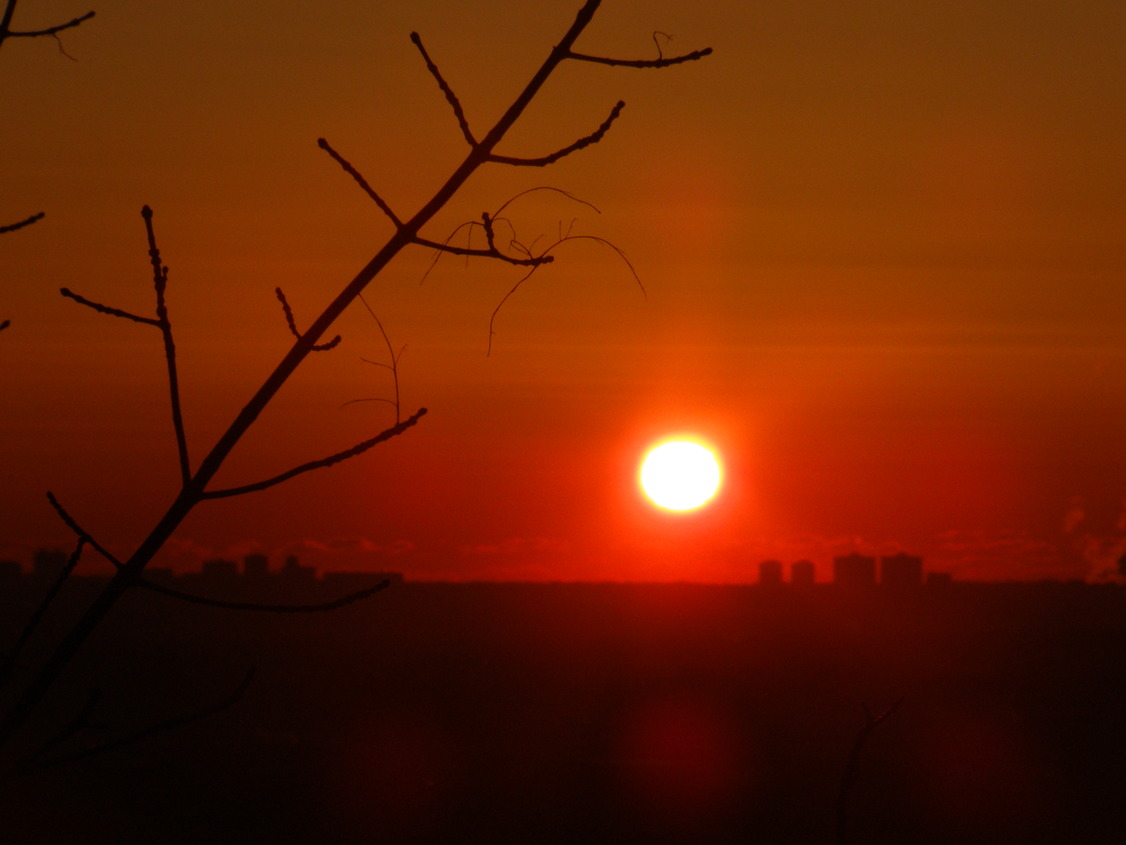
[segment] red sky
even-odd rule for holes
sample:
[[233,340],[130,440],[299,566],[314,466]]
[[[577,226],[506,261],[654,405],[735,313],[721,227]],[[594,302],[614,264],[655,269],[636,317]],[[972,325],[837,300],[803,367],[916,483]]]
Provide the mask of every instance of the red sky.
[[[475,176],[428,230],[436,240],[527,187],[552,184],[596,205],[601,213],[552,193],[533,195],[509,209],[524,242],[567,228],[612,240],[638,268],[645,298],[615,253],[590,242],[571,244],[503,308],[488,358],[488,316],[520,270],[445,256],[420,285],[431,256],[416,247],[395,261],[366,294],[397,345],[408,344],[401,363],[404,410],[431,409],[415,430],[355,460],[243,499],[203,503],[157,562],[189,568],[205,557],[261,550],[335,568],[397,568],[413,578],[548,578],[749,580],[762,557],[829,559],[835,552],[909,550],[961,578],[1098,577],[1126,547],[1126,204],[1126,56],[1126,5],[1105,2],[755,3],[607,0],[578,47],[586,52],[651,58],[655,29],[673,35],[666,53],[713,46],[708,60],[658,72],[565,65],[502,148],[513,155],[541,155],[592,131],[620,97],[628,106],[604,141],[545,170],[492,168]],[[315,145],[323,135],[405,216],[420,206],[466,153],[457,125],[407,37],[417,29],[478,128],[496,118],[569,25],[580,2],[194,2],[116,2],[61,40],[72,61],[49,39],[9,41],[0,51],[0,223],[45,210],[47,218],[0,241],[0,387],[0,556],[27,560],[33,547],[71,542],[43,495],[50,488],[106,546],[127,555],[175,496],[176,466],[158,332],[95,314],[58,295],[62,285],[98,301],[149,314],[153,297],[139,208],[151,204],[166,264],[190,445],[197,461],[291,344],[272,290],[281,285],[305,326],[391,234],[387,220]],[[391,394],[386,372],[361,361],[386,355],[370,316],[354,307],[337,326],[345,342],[305,364],[221,472],[223,485],[249,482],[362,441],[394,421],[386,405],[345,401]],[[659,513],[639,500],[634,475],[645,446],[670,432],[697,433],[722,449],[728,482],[714,506],[685,518]],[[14,25],[28,30],[73,18],[88,7],[61,0],[20,5]]]

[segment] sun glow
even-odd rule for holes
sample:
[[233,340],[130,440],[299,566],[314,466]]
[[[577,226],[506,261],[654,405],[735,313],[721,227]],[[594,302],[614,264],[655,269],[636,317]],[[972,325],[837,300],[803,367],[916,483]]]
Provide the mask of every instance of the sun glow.
[[686,511],[700,507],[712,499],[719,487],[721,476],[719,463],[713,451],[697,442],[686,440],[671,440],[658,445],[647,453],[641,465],[639,480],[642,490],[659,507],[674,511]]

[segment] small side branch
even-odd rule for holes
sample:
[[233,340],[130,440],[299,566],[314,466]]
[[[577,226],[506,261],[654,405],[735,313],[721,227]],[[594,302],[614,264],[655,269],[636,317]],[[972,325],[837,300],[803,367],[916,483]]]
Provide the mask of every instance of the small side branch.
[[402,222],[389,206],[375,191],[367,181],[349,161],[344,158],[323,138],[318,138],[318,146],[329,154],[377,205],[399,230],[403,227]]
[[162,595],[192,604],[230,610],[272,613],[279,614],[299,614],[329,612],[365,599],[388,588],[392,583],[388,580],[384,580],[371,587],[360,590],[330,601],[310,604],[271,604],[248,602],[239,602],[208,598],[181,591],[142,579],[135,582],[137,586]]
[[442,92],[453,110],[464,138],[472,148],[476,148],[478,144],[471,131],[463,109],[459,100],[443,77],[440,71],[425,49],[418,32],[412,32],[409,38],[420,52],[429,71],[437,82]]
[[862,720],[849,755],[842,777],[838,793],[836,811],[836,842],[840,845],[848,842],[848,803],[852,790],[856,783],[859,758],[864,745],[871,733],[900,707],[904,699],[900,697],[880,715],[873,717],[866,703],[862,704]]
[[497,259],[513,265],[535,267],[543,264],[550,263],[555,259],[551,256],[527,257],[512,256],[501,252],[492,245],[487,249],[464,247],[433,241],[420,237],[412,239],[413,243],[442,252],[463,256],[491,258]]
[[39,30],[17,31],[5,31],[1,33],[3,37],[29,37],[56,36],[60,32],[76,27],[95,16],[95,12],[91,11],[83,15],[61,24],[43,29]]
[[[288,327],[293,335],[299,340],[302,338],[302,334],[298,331],[292,311],[281,288],[277,287],[275,290],[276,295],[282,306]],[[317,344],[312,346],[312,351],[325,351],[333,349],[340,343],[342,339],[340,335],[336,335],[333,339],[323,344]]]
[[0,331],[2,331],[10,326],[10,320],[5,319],[5,320],[0,321]]
[[388,335],[382,323],[362,293],[358,297],[375,322],[387,348],[391,364],[383,364],[364,358],[360,359],[375,366],[383,366],[391,372],[394,391],[394,401],[385,400],[394,407],[396,424],[400,423],[401,406],[398,367],[398,361],[406,347],[405,344],[396,354]]
[[[60,764],[76,762],[99,756],[180,728],[192,723],[221,713],[236,705],[244,696],[257,671],[252,667],[233,691],[215,703],[182,716],[160,721],[148,727],[95,747],[80,750],[43,761],[26,760],[17,770],[24,772],[43,769]],[[35,757],[42,756],[38,752]]]
[[48,739],[34,751],[25,757],[15,768],[13,773],[25,772],[50,765],[50,763],[36,763],[54,749],[90,727],[91,718],[101,697],[101,692],[96,686],[91,691],[85,703],[82,707],[58,733]]
[[427,413],[427,408],[422,408],[414,414],[401,422],[370,439],[362,442],[351,448],[319,460],[308,462],[272,478],[260,482],[233,488],[205,491],[200,495],[200,499],[215,499],[235,496],[266,489],[309,471],[330,466],[363,453],[376,445],[401,434],[414,425]]
[[156,319],[144,317],[119,309],[89,300],[64,287],[60,289],[60,293],[65,297],[69,298],[100,313],[109,315],[160,328],[160,322]]
[[84,536],[79,536],[74,551],[50,588],[24,627],[16,643],[8,653],[0,667],[0,688],[6,684],[14,670],[20,654],[38,626],[50,606],[77,565],[87,541]]
[[548,155],[537,158],[522,158],[490,154],[488,160],[492,162],[518,166],[526,166],[541,167],[549,165],[562,158],[600,141],[620,114],[625,105],[624,101],[618,101],[611,111],[608,117],[595,131],[567,146]]
[[651,60],[630,60],[590,55],[569,51],[565,58],[612,66],[638,68],[644,69],[651,68],[661,68],[701,59],[713,53],[712,48],[708,47],[675,57],[662,57]]
[[145,222],[150,260],[153,268],[157,321],[162,334],[166,360],[171,407],[171,412],[178,452],[182,486],[187,486],[191,479],[190,462],[182,413],[178,382],[175,345],[165,299],[165,294],[168,278],[168,268],[162,264],[159,250],[157,246],[152,222],[153,212],[146,204],[141,211]]
[[59,502],[52,492],[48,491],[45,495],[52,507],[60,518],[81,541],[89,545],[116,568],[119,569],[123,566],[119,559],[105,548],[87,531],[81,527]]
[[0,234],[11,232],[24,228],[33,224],[45,216],[45,212],[39,212],[14,223],[0,226]]

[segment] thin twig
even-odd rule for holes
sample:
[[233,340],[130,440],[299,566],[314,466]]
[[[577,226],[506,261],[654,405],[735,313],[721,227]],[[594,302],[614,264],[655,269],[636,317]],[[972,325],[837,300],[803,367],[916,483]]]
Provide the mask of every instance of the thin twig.
[[471,131],[463,109],[459,100],[443,77],[440,71],[425,49],[418,32],[411,32],[410,39],[420,52],[429,71],[436,80],[445,97],[453,110],[464,138],[472,148],[476,148],[478,144]]
[[60,293],[65,297],[69,298],[98,312],[109,315],[160,328],[160,322],[153,318],[144,317],[99,303],[85,298],[64,287],[60,289]]
[[44,212],[39,212],[24,219],[11,224],[0,226],[0,234],[11,232],[31,225],[46,216]]
[[[383,365],[391,371],[393,381],[394,397],[393,406],[395,410],[395,421],[397,425],[400,421],[400,386],[397,365],[403,350],[401,349],[398,355],[394,351],[388,335],[382,323],[362,293],[358,297],[375,322],[385,343],[391,361],[390,365]],[[368,361],[368,363],[377,363]]]
[[5,320],[0,321],[0,331],[2,331],[10,326],[10,320],[5,319]]
[[8,31],[1,33],[4,37],[29,37],[56,36],[59,32],[76,27],[95,16],[95,12],[91,11],[83,15],[61,24],[40,30],[24,31]]
[[87,540],[80,536],[77,541],[75,549],[24,627],[14,646],[8,653],[0,667],[0,688],[6,684],[15,668],[20,654],[38,626],[50,606],[77,565]]
[[154,736],[175,730],[197,721],[216,715],[234,706],[243,698],[256,673],[256,669],[252,667],[239,684],[231,693],[213,704],[185,715],[161,721],[143,729],[98,746],[77,751],[49,759],[37,764],[26,764],[20,768],[22,772],[37,771],[60,764],[77,762],[108,753],[129,745],[149,739]]
[[157,320],[162,336],[166,360],[172,419],[176,441],[181,475],[181,484],[186,487],[191,481],[191,470],[185,429],[183,421],[176,363],[176,350],[165,298],[169,270],[162,263],[152,224],[153,212],[149,206],[145,205],[142,210],[142,216],[145,222],[150,259],[153,270]]
[[549,165],[562,158],[600,141],[620,114],[625,105],[624,101],[618,101],[611,111],[608,117],[595,131],[567,146],[545,156],[534,158],[522,158],[492,154],[487,159],[492,162],[506,164],[514,166],[524,166],[541,167]]
[[[61,730],[25,757],[14,767],[12,774],[26,772],[36,768],[36,761],[43,757],[56,747],[70,739],[80,732],[90,727],[90,718],[100,699],[101,693],[100,688],[94,687],[83,706]],[[51,764],[41,764],[41,768]]]
[[[291,332],[299,341],[303,338],[297,328],[292,310],[281,288],[277,287],[275,290],[276,296],[282,305],[287,324]],[[339,334],[324,344],[315,344],[311,347],[312,351],[327,351],[336,347],[343,340]]]
[[325,151],[342,167],[376,204],[392,222],[398,228],[402,228],[403,224],[387,203],[383,200],[367,181],[349,161],[345,159],[329,144],[325,138],[318,138],[318,146]]
[[[540,254],[539,258],[551,258],[549,254],[555,249],[565,243],[577,240],[589,240],[614,250],[627,266],[643,295],[647,296],[644,286],[633,264],[622,250],[614,244],[606,239],[591,235],[572,235],[568,233],[549,246]],[[531,276],[539,269],[538,265],[533,267],[525,275],[518,280],[502,298],[490,315],[488,341],[486,354],[491,356],[492,341],[495,334],[494,326],[497,316],[504,305]]]
[[49,502],[60,518],[75,534],[81,540],[89,545],[116,568],[120,569],[122,565],[119,559],[98,542],[91,534],[80,526],[77,522],[63,507],[51,491],[47,491],[46,496]]
[[401,422],[370,439],[362,442],[351,448],[319,460],[308,462],[279,475],[263,481],[233,488],[205,491],[200,494],[200,499],[214,499],[235,496],[266,489],[303,473],[313,470],[330,466],[363,453],[378,444],[397,436],[416,424],[427,412],[427,408],[422,408],[414,414]]
[[662,57],[654,60],[626,60],[584,54],[570,51],[566,58],[612,66],[639,68],[662,68],[686,62],[695,61],[712,54],[713,50],[709,47],[698,50],[679,56],[666,58]]
[[850,795],[857,779],[857,770],[861,751],[870,734],[897,710],[904,701],[904,697],[900,697],[879,716],[873,717],[866,703],[862,704],[862,721],[857,733],[843,772],[838,793],[836,811],[836,840],[839,845],[844,845],[848,840],[848,803]]

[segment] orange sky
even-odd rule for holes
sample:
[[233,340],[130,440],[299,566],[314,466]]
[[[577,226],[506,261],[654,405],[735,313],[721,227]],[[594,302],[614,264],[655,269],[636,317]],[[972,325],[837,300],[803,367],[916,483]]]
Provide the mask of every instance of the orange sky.
[[[654,29],[673,35],[668,53],[715,47],[706,61],[656,72],[565,64],[502,149],[539,156],[593,130],[619,97],[628,107],[604,141],[545,170],[492,168],[477,174],[428,230],[437,240],[526,187],[553,184],[595,204],[601,212],[543,193],[509,209],[525,242],[565,227],[613,240],[638,268],[647,298],[614,253],[589,242],[568,246],[500,312],[492,357],[485,357],[489,314],[520,270],[444,257],[420,286],[430,256],[413,247],[372,284],[367,295],[396,344],[408,344],[401,366],[405,410],[431,409],[416,429],[360,458],[243,499],[203,503],[158,562],[188,567],[207,556],[262,550],[336,568],[393,567],[413,578],[547,578],[751,580],[758,559],[810,557],[825,568],[835,552],[909,550],[962,577],[1098,576],[1126,547],[1126,203],[1126,55],[1126,5],[1106,2],[759,3],[607,0],[578,47],[587,52],[651,58]],[[280,284],[305,326],[391,234],[386,219],[315,145],[325,135],[403,215],[415,212],[466,152],[457,125],[407,37],[416,28],[483,133],[574,19],[579,0],[541,2],[122,2],[61,37],[71,62],[50,39],[8,41],[0,51],[0,223],[47,211],[44,221],[0,238],[0,384],[0,556],[26,560],[35,546],[70,542],[42,494],[50,488],[107,547],[128,554],[172,500],[177,476],[158,333],[64,301],[58,288],[149,314],[152,294],[140,206],[151,204],[166,264],[192,455],[202,455],[291,344],[272,289]],[[345,342],[308,362],[235,452],[220,479],[239,485],[353,445],[393,422],[385,405],[342,403],[391,392],[386,373],[359,360],[385,354],[370,316],[354,307],[337,327]],[[668,517],[639,501],[633,473],[649,442],[678,431],[699,433],[723,449],[728,483],[716,505],[690,517]],[[31,30],[83,14],[87,4],[24,1],[13,24]]]

